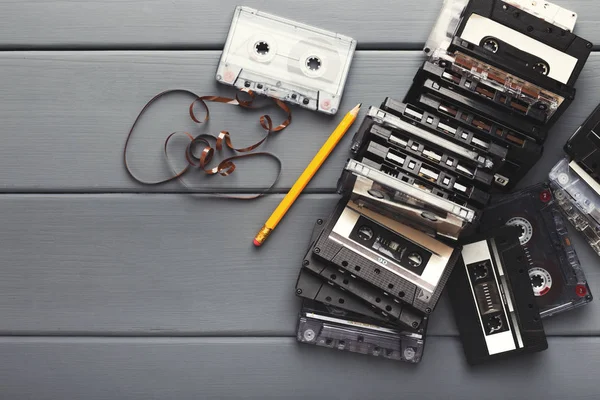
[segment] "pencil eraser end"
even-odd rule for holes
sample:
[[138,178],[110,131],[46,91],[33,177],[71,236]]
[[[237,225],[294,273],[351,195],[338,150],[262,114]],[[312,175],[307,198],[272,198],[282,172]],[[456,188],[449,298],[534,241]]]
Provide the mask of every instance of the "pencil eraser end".
[[261,243],[256,239],[254,239],[253,242],[254,246],[259,247],[261,246]]

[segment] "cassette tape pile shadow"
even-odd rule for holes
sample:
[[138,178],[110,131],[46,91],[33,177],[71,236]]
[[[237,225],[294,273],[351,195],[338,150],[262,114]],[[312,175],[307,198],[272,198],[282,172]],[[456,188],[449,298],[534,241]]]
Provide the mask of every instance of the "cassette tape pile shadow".
[[[297,338],[300,342],[416,363],[422,359],[427,325],[447,284],[468,363],[477,363],[507,356],[541,351],[548,347],[541,319],[588,304],[593,296],[565,226],[563,197],[546,182],[516,193],[509,193],[542,155],[544,143],[551,128],[575,99],[575,85],[593,45],[573,33],[577,14],[556,5],[518,0],[446,0],[424,50],[427,55],[403,101],[387,98],[377,107],[370,107],[351,143],[352,158],[347,161],[337,184],[341,199],[329,216],[316,222],[295,288],[304,303],[298,319]],[[593,160],[598,153],[582,155],[577,155],[593,178],[600,163]],[[577,197],[565,184],[573,176],[560,171],[557,179],[568,196]],[[586,148],[575,136],[567,147],[572,150]],[[587,142],[600,141],[596,135],[586,134]],[[585,216],[593,218],[595,214],[589,210]]]

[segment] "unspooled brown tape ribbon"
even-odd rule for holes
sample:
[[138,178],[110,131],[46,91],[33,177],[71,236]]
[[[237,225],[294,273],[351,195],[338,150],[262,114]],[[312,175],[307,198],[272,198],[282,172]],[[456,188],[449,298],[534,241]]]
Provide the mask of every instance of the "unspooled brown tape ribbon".
[[[210,114],[207,102],[223,103],[250,109],[254,108],[253,103],[256,97],[255,93],[248,89],[243,89],[233,98],[214,96],[199,96],[193,92],[185,89],[173,89],[159,93],[146,103],[136,118],[129,131],[125,142],[123,158],[125,167],[129,175],[136,181],[145,185],[158,185],[179,179],[183,185],[189,188],[181,178],[193,168],[202,170],[207,175],[219,174],[223,176],[231,175],[236,168],[234,160],[253,157],[269,157],[275,159],[278,164],[278,172],[276,178],[268,188],[259,193],[246,196],[219,194],[214,194],[223,197],[241,199],[254,199],[263,195],[274,187],[280,177],[282,169],[281,160],[274,154],[266,152],[252,152],[267,140],[271,134],[285,129],[291,122],[291,112],[287,104],[281,101],[273,98],[274,103],[288,115],[281,124],[274,126],[271,117],[265,114],[259,118],[259,123],[265,131],[264,137],[257,142],[247,147],[237,148],[233,145],[230,133],[226,131],[222,131],[216,136],[208,134],[201,134],[194,136],[188,132],[173,132],[166,137],[164,144],[164,152],[167,162],[174,174],[170,177],[156,181],[143,180],[134,174],[129,165],[127,158],[129,144],[136,126],[151,105],[159,99],[171,94],[182,94],[192,96],[194,100],[189,107],[189,115],[195,123],[202,124],[209,120]],[[185,158],[188,164],[182,169],[177,171],[173,168],[167,152],[168,143],[177,135],[185,135],[190,141],[185,150]],[[224,144],[228,148],[239,154],[222,160],[214,168],[209,168],[208,164],[212,161],[215,151],[220,152]],[[198,118],[195,111],[197,106],[201,106],[204,110],[204,118]],[[245,100],[239,97],[242,92],[248,95],[249,99]],[[213,139],[216,146],[210,145]]]

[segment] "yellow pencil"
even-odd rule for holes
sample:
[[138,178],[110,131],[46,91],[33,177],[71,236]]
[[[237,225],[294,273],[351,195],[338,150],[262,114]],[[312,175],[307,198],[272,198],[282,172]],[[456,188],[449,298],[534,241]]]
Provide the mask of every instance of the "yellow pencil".
[[309,164],[277,207],[255,237],[253,242],[255,246],[261,246],[275,228],[315,174],[354,122],[360,110],[361,104],[359,104],[349,112],[343,119]]

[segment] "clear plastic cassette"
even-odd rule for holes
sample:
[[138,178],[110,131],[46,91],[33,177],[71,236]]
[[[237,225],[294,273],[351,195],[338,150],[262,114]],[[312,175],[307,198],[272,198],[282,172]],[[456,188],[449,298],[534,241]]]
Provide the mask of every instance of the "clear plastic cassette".
[[337,112],[356,45],[356,41],[352,38],[282,18],[246,7],[238,6],[235,11],[233,20],[216,75],[217,81],[240,88],[248,88],[256,92],[310,109],[332,114]]
[[574,161],[563,159],[553,167],[549,175],[555,196],[564,213],[575,228],[583,233],[586,239],[593,249],[600,255],[600,209],[598,208],[600,204],[600,185],[593,179]]
[[542,88],[465,54],[458,52],[451,54],[445,51],[437,50],[432,57],[433,62],[441,63],[447,62],[451,70],[445,73],[444,78],[459,83],[465,78],[467,84],[470,79],[480,83],[475,91],[479,94],[490,99],[497,99],[500,103],[509,105],[516,113],[527,114],[530,109],[534,108],[539,112],[544,114],[546,119],[550,119],[565,100],[563,97]]

